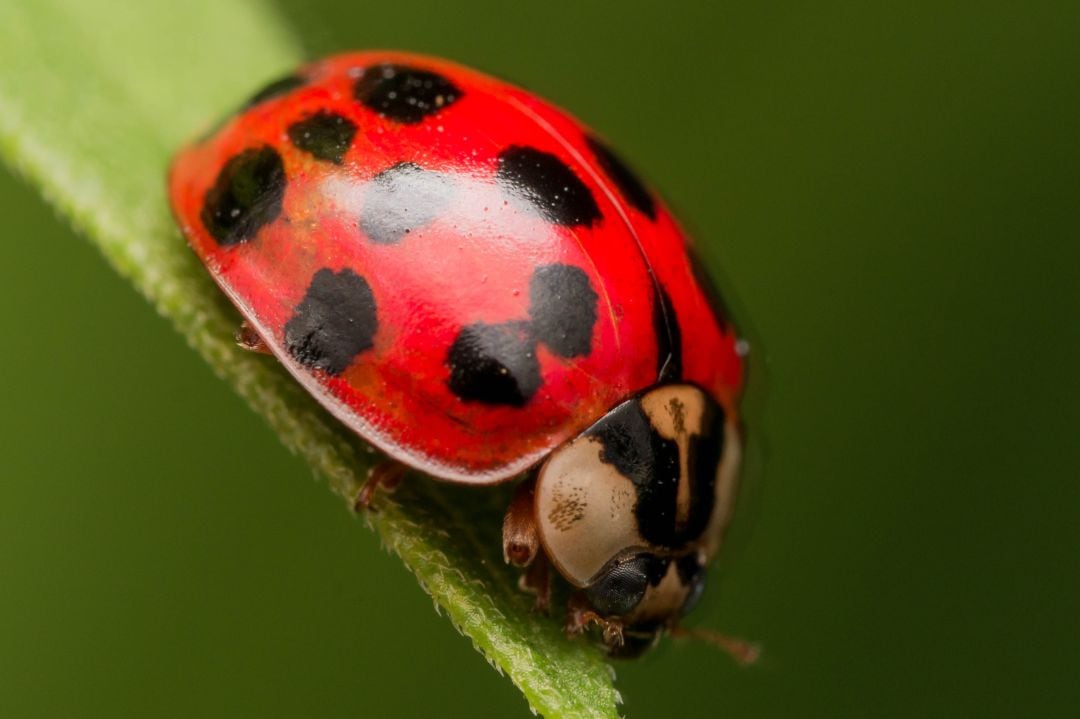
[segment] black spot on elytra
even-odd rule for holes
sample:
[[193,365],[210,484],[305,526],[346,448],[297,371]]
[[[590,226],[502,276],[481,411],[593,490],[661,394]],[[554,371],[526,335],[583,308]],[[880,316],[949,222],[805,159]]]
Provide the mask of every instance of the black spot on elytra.
[[504,192],[517,199],[525,202],[548,221],[565,226],[591,225],[601,219],[601,213],[592,192],[572,170],[556,156],[530,147],[512,146],[500,153],[497,179]]
[[612,149],[595,137],[587,136],[586,141],[591,150],[610,179],[614,181],[623,197],[632,205],[651,219],[655,219],[656,213],[655,201],[651,193],[632,170],[621,159]]
[[286,182],[286,176],[281,158],[273,148],[265,146],[261,148],[245,150],[229,159],[219,173],[214,184],[205,194],[200,218],[208,232],[222,246],[230,246],[244,242],[254,237],[260,228],[276,219],[281,211]]
[[340,165],[343,158],[350,146],[357,130],[356,125],[348,119],[335,113],[321,111],[288,126],[287,134],[294,146],[320,160]]
[[287,94],[305,84],[305,79],[297,75],[290,75],[278,79],[269,83],[250,98],[245,105],[245,109],[267,101]]
[[506,322],[498,324],[476,323],[463,328],[448,352],[447,364],[450,369],[449,389],[464,400],[517,407],[524,407],[539,388],[542,382],[536,350],[541,343],[563,358],[578,357],[589,353],[596,316],[597,296],[583,270],[571,265],[554,264],[537,267],[530,281],[530,319]]
[[[252,96],[242,105],[238,108],[237,112],[241,113],[259,104],[285,95],[307,83],[304,78],[297,75],[290,75],[276,80],[268,84]],[[201,143],[205,142],[218,133],[232,115],[221,118],[206,130],[198,137],[197,142]]]
[[381,64],[365,70],[356,82],[354,88],[354,97],[370,109],[394,121],[407,124],[417,123],[447,107],[462,97],[462,91],[446,78],[436,73],[398,64]]
[[619,616],[628,614],[636,607],[643,597],[648,587],[658,585],[667,571],[671,560],[643,552],[634,555],[617,557],[608,563],[596,576],[585,590],[586,597],[599,614],[606,616]]
[[516,321],[497,324],[476,323],[463,328],[449,350],[446,363],[450,370],[448,385],[451,391],[461,399],[495,405],[524,406],[539,388],[541,382],[539,365],[536,355],[536,342],[532,336],[527,322]]
[[564,358],[586,356],[591,349],[592,335],[596,321],[598,296],[591,286],[587,274],[579,267],[563,264],[539,266],[533,273],[530,283],[530,303],[529,312],[535,337],[556,354]]
[[708,401],[701,434],[691,435],[688,456],[690,492],[689,512],[684,523],[677,522],[677,496],[680,471],[678,447],[675,441],[664,438],[655,430],[637,398],[618,406],[586,431],[584,435],[599,439],[602,445],[600,460],[614,467],[634,485],[636,493],[635,515],[640,533],[651,544],[672,548],[680,548],[700,536],[705,529],[715,504],[715,479],[723,444],[723,412],[714,402]]
[[454,188],[449,178],[444,174],[424,169],[414,163],[404,162],[388,169],[375,176],[365,190],[363,212],[360,224],[363,232],[371,241],[380,244],[390,244],[398,242],[411,232],[431,222],[445,209],[453,195]]
[[670,295],[658,284],[658,291],[654,293],[653,306],[653,325],[658,347],[657,366],[658,383],[672,382],[681,379],[683,372],[683,358],[681,330]]
[[295,314],[285,325],[285,345],[292,357],[303,366],[324,371],[331,375],[341,374],[360,353],[371,348],[378,325],[374,295],[367,281],[350,269],[343,269],[338,272],[325,268],[316,272],[303,299],[295,309]]

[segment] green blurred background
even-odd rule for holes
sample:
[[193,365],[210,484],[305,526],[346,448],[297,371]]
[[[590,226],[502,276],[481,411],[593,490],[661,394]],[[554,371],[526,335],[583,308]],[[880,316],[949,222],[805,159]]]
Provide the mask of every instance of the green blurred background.
[[[1078,537],[1080,236],[1080,7],[1075,3],[649,3],[349,2],[288,0],[282,4],[314,55],[351,47],[397,47],[443,55],[510,77],[574,111],[603,132],[672,200],[720,270],[769,369],[751,415],[766,467],[754,476],[731,554],[692,623],[759,639],[767,650],[761,666],[742,670],[708,647],[669,642],[643,660],[616,667],[630,717],[913,716],[1075,716],[1080,709]],[[204,365],[172,330],[28,189],[6,174],[0,176],[0,301],[9,326],[0,357],[0,716],[311,717],[526,715],[525,703],[442,618],[413,580]]]

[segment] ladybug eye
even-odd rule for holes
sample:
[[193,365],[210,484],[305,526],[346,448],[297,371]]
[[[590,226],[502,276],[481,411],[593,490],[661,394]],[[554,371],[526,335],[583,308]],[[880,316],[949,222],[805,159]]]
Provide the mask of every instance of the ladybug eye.
[[640,603],[649,585],[657,583],[666,570],[667,562],[649,554],[640,554],[629,558],[617,558],[601,571],[596,581],[585,589],[586,596],[598,613],[607,616],[628,614]]

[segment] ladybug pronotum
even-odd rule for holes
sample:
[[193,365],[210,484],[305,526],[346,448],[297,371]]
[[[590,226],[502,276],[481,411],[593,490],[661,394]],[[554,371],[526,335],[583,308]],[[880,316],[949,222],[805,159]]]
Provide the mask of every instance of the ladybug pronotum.
[[677,624],[701,595],[706,566],[720,545],[736,499],[741,447],[738,403],[744,372],[736,331],[678,224],[664,205],[597,135],[565,112],[510,84],[445,61],[404,53],[352,53],[314,62],[264,88],[210,137],[181,150],[171,169],[168,195],[186,239],[244,318],[241,344],[273,354],[332,414],[390,458],[364,490],[363,504],[380,482],[390,484],[409,466],[439,480],[478,485],[520,480],[504,522],[504,557],[525,570],[523,581],[546,609],[552,567],[574,588],[566,619],[571,632],[597,624],[613,655],[636,655]]

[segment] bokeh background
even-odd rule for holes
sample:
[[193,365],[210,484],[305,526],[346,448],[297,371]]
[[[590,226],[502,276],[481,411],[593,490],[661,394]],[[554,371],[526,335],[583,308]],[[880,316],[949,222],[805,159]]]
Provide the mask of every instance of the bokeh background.
[[[708,647],[673,642],[617,670],[629,717],[1075,716],[1080,702],[1079,538],[1080,312],[1080,6],[1073,2],[740,3],[556,1],[542,3],[282,0],[313,55],[353,47],[394,47],[441,54],[513,79],[571,109],[606,134],[678,207],[735,300],[761,366],[750,412],[765,469],[755,471],[732,549],[692,623],[759,639],[767,650],[761,666],[742,670]],[[25,186],[0,174],[0,300],[6,328],[0,356],[0,716],[309,717],[526,715],[525,703],[434,610],[413,579],[198,358],[171,329]]]

